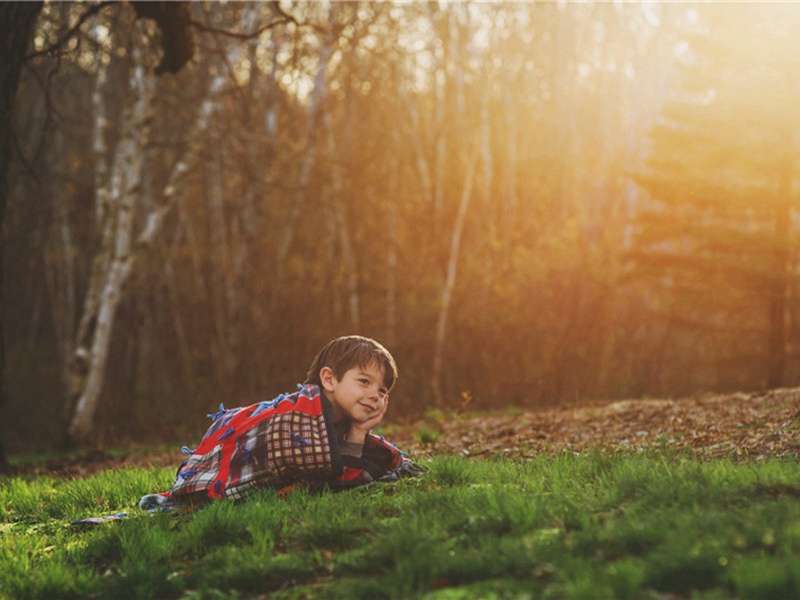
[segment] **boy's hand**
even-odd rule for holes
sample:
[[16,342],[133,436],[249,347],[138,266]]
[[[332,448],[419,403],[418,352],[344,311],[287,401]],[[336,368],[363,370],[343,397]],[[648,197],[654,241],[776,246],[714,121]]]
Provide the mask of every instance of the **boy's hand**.
[[350,429],[345,438],[349,442],[360,443],[364,443],[366,436],[372,428],[377,427],[383,420],[388,408],[388,394],[380,402],[374,415],[362,422],[352,421]]

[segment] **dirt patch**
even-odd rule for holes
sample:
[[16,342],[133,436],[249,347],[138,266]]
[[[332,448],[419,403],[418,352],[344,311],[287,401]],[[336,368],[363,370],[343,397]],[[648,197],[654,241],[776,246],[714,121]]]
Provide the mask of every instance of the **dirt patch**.
[[697,454],[710,457],[731,457],[753,459],[796,457],[800,455],[800,388],[774,390],[762,393],[743,393],[674,400],[632,400],[595,403],[510,415],[492,415],[453,419],[442,422],[421,422],[412,427],[393,432],[391,440],[414,455],[427,456],[436,453],[459,453],[470,456],[501,454],[525,457],[541,453],[578,452],[591,449],[616,450],[633,450],[661,447],[692,451]]
[[[771,458],[796,458],[800,456],[800,387],[759,393],[743,393],[672,400],[632,400],[589,403],[545,410],[472,416],[457,415],[435,420],[430,419],[407,425],[392,425],[387,427],[386,437],[415,458],[423,458],[438,454],[461,454],[465,456],[504,455],[510,457],[528,457],[543,453],[577,452],[594,449],[634,451],[660,447],[691,451],[701,456],[742,458],[752,460]],[[173,451],[149,452],[141,448],[114,454],[99,450],[78,453],[36,464],[14,466],[5,475],[51,475],[69,477],[80,477],[103,470],[133,466],[178,466],[184,458],[177,448]]]

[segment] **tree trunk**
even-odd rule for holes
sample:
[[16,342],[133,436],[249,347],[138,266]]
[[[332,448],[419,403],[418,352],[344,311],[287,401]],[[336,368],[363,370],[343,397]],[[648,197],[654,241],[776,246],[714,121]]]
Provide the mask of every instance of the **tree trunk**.
[[[398,208],[399,198],[395,197],[389,201],[387,220],[386,243],[386,342],[389,349],[395,346],[397,332],[397,283],[398,249]],[[399,190],[399,174],[401,167],[400,161],[396,158],[392,165],[391,179],[392,183],[390,190]]]
[[767,384],[767,388],[778,388],[784,384],[786,361],[787,323],[787,311],[790,281],[789,271],[790,261],[789,253],[791,213],[792,167],[790,162],[783,169],[779,186],[777,202],[775,207],[774,228],[776,247],[774,251],[774,267],[770,277],[772,281],[769,293],[769,330]]
[[95,224],[100,234],[100,251],[93,257],[88,286],[83,305],[81,316],[74,339],[71,345],[71,356],[65,361],[64,376],[67,397],[64,407],[64,418],[68,421],[72,419],[76,403],[83,393],[86,379],[89,371],[89,348],[92,342],[91,338],[97,316],[104,277],[109,265],[114,223],[109,214],[111,208],[110,193],[110,176],[109,153],[106,141],[107,117],[103,96],[107,78],[107,71],[99,52],[95,58],[95,80],[92,92],[92,107],[94,111],[94,125],[92,141],[95,199]]
[[[447,129],[445,122],[446,108],[455,115],[456,120],[465,118],[467,114],[467,104],[465,92],[465,77],[460,45],[462,28],[467,18],[462,6],[454,5],[443,12],[443,22],[440,32],[443,48],[447,51],[441,65],[441,76],[436,94],[435,119],[435,128],[438,133],[434,166],[434,214],[443,209],[444,192],[446,187]],[[467,146],[467,137],[454,141],[462,147],[462,163],[465,167],[464,183],[452,231],[445,279],[443,283],[435,336],[432,370],[432,389],[435,406],[442,406],[444,399],[442,384],[442,373],[445,356],[447,326],[453,292],[456,284],[460,246],[467,213],[472,196],[473,187],[480,151],[480,136],[469,159],[464,150]],[[450,80],[456,88],[451,93],[449,85]],[[453,105],[448,105],[448,98],[453,98]]]
[[452,232],[449,257],[446,278],[442,290],[439,315],[436,331],[432,372],[432,387],[436,406],[442,406],[443,402],[442,377],[442,371],[446,338],[447,322],[449,317],[450,305],[457,278],[458,262],[461,241],[464,225],[472,194],[477,158],[477,152],[468,165],[458,211]]
[[[9,188],[8,181],[8,170],[12,155],[11,119],[20,73],[32,36],[36,20],[44,2],[36,2],[7,2],[0,5],[0,230],[2,230]],[[3,320],[4,310],[4,282],[3,278],[4,246],[2,237],[0,237],[0,409],[4,405],[7,399],[5,372],[5,350]],[[0,442],[0,469],[7,464],[4,448]]]
[[[75,293],[76,281],[75,248],[69,215],[71,206],[70,197],[59,183],[51,179],[42,182],[42,187],[52,205],[53,215],[49,234],[58,250],[54,252],[51,247],[46,246],[43,250],[42,257],[48,291],[57,354],[62,367],[62,380],[67,381],[67,372],[66,367],[72,354],[75,332],[76,297]],[[63,132],[57,128],[50,136],[49,145],[55,156],[63,156],[65,144]]]
[[211,263],[212,267],[210,275],[211,306],[215,335],[211,348],[214,353],[214,361],[218,384],[226,388],[235,370],[239,345],[235,319],[237,302],[236,265],[232,257],[236,246],[233,227],[229,233],[224,198],[224,169],[225,159],[218,144],[208,150],[213,162],[204,169],[207,175],[206,193],[209,236],[212,250],[216,255]]
[[267,318],[271,320],[277,301],[277,293],[281,290],[287,259],[294,239],[295,229],[300,217],[308,195],[311,178],[316,161],[317,153],[317,134],[320,112],[327,97],[327,81],[325,72],[326,66],[333,52],[335,40],[328,38],[320,50],[319,62],[314,82],[314,87],[307,112],[306,144],[298,177],[297,192],[277,247],[275,265],[273,290],[268,305]]
[[[129,104],[123,113],[122,133],[109,174],[109,180],[98,188],[98,202],[108,201],[107,209],[100,207],[103,233],[102,247],[93,267],[93,278],[81,322],[81,334],[76,347],[70,380],[76,400],[68,428],[69,440],[74,443],[85,444],[92,432],[94,416],[103,386],[115,317],[122,295],[123,286],[127,281],[135,264],[134,231],[134,219],[139,198],[145,148],[149,135],[149,123],[154,84],[139,55],[139,50],[135,49],[128,96]],[[102,163],[104,157],[96,156]]]
[[[76,399],[68,428],[68,442],[75,444],[85,444],[92,432],[94,416],[105,377],[105,369],[116,311],[122,298],[123,287],[143,253],[147,251],[158,234],[175,201],[179,187],[198,160],[198,144],[191,144],[183,156],[177,160],[160,195],[160,201],[152,206],[146,217],[144,226],[134,241],[133,228],[148,131],[150,105],[155,80],[144,65],[138,47],[134,46],[135,55],[129,97],[131,111],[123,116],[123,130],[106,186],[99,179],[102,169],[97,181],[98,219],[102,220],[102,246],[93,266],[92,279],[78,333],[71,370],[71,398]],[[219,105],[219,98],[229,80],[223,73],[212,78],[188,138],[195,139],[209,128],[209,124]],[[242,17],[243,30],[249,30],[259,6],[252,4]],[[242,47],[235,44],[225,58],[229,64],[235,64]],[[102,138],[95,137],[95,151],[101,151]]]
[[[360,300],[358,292],[358,271],[349,228],[344,200],[344,191],[343,178],[338,158],[336,140],[333,131],[333,120],[330,112],[326,112],[323,120],[326,131],[326,149],[331,170],[331,209],[333,213],[334,239],[338,242],[341,252],[341,258],[339,271],[344,282],[340,287],[347,298],[348,316],[349,325],[352,331],[357,332],[360,328],[361,323],[360,314]],[[343,293],[340,289],[336,293]]]

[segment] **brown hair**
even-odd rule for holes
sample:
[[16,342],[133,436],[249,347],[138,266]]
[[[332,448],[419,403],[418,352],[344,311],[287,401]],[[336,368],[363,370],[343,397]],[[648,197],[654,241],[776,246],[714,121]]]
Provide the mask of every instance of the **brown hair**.
[[320,372],[323,367],[329,367],[337,379],[341,379],[348,370],[355,367],[366,367],[375,362],[383,370],[384,384],[388,391],[392,388],[398,376],[396,364],[392,356],[386,348],[373,339],[355,335],[338,337],[330,341],[319,352],[312,362],[306,377],[305,384],[315,384],[321,387]]

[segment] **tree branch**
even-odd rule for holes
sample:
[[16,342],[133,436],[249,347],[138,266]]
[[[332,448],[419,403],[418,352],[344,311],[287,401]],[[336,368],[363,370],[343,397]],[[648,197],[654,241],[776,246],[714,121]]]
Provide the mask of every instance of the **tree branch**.
[[241,40],[247,40],[256,38],[266,31],[280,25],[292,23],[298,27],[310,27],[319,32],[325,32],[325,27],[311,23],[300,23],[297,18],[283,10],[276,2],[271,5],[273,10],[279,14],[280,18],[271,22],[260,28],[254,31],[246,33],[240,33],[225,29],[217,28],[193,19],[189,20],[189,24],[204,32],[216,34]]
[[107,6],[118,3],[112,0],[105,0],[90,7],[86,11],[70,29],[58,40],[53,44],[41,50],[29,54],[24,58],[27,60],[44,55],[48,55],[61,49],[67,42],[78,30],[86,20]]
[[213,27],[199,22],[195,20],[190,20],[189,24],[201,31],[225,36],[241,40],[248,40],[256,38],[266,31],[276,26],[291,22],[297,24],[294,18],[285,18],[275,21],[273,21],[262,27],[252,32],[246,33],[239,33],[232,31]]

